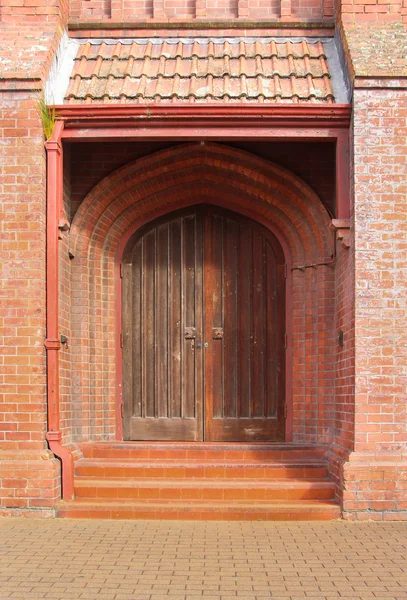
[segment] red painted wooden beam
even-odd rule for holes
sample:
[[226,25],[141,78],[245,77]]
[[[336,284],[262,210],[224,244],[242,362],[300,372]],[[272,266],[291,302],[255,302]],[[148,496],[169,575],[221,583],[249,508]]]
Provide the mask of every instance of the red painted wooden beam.
[[58,116],[65,118],[78,118],[89,117],[93,119],[103,117],[113,119],[120,117],[138,118],[166,118],[175,116],[193,119],[205,117],[223,119],[233,117],[257,118],[271,117],[285,120],[293,118],[313,120],[318,118],[345,119],[349,122],[351,111],[351,104],[323,104],[309,103],[285,104],[281,103],[257,104],[242,103],[238,104],[221,103],[165,104],[93,104],[64,104],[55,106]]
[[64,105],[56,107],[58,117],[65,121],[63,139],[87,140],[101,138],[110,139],[115,137],[139,139],[143,136],[147,139],[155,138],[190,139],[194,138],[211,139],[225,136],[230,139],[246,139],[249,134],[255,139],[282,138],[299,138],[318,139],[322,137],[337,137],[336,130],[349,128],[350,119],[350,105],[284,105],[280,104],[270,105],[208,105],[116,105],[91,105]]

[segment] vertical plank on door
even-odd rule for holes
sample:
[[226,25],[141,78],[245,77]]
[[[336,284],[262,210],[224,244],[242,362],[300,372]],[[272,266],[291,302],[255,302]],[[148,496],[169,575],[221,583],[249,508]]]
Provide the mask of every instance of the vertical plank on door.
[[[195,298],[195,266],[196,220],[195,215],[191,215],[184,218],[182,222],[183,231],[182,242],[182,298],[183,296],[182,308],[183,312],[182,319],[183,324],[182,331],[187,327],[196,327]],[[197,351],[194,348],[197,340],[183,338],[182,367],[182,403],[181,410],[183,418],[195,417],[195,355]]]
[[144,236],[143,263],[143,275],[142,328],[142,337],[144,350],[142,364],[143,386],[143,395],[144,405],[143,416],[152,417],[156,417],[155,402],[155,377],[156,373],[155,354],[155,317],[154,313],[155,301],[155,277],[154,277],[156,261],[156,230],[154,229]]
[[[130,327],[132,327],[131,336],[131,349],[132,361],[124,373],[132,382],[132,386],[129,382],[129,390],[131,390],[133,402],[132,414],[137,417],[141,417],[143,413],[142,402],[142,375],[143,371],[142,356],[142,289],[141,285],[136,286],[132,285],[134,281],[142,282],[143,243],[139,242],[134,249],[132,259],[132,279],[129,285],[133,291],[132,307],[129,307]],[[123,275],[123,284],[128,279],[125,272]],[[124,344],[124,353],[128,345]],[[126,317],[126,311],[122,314]]]
[[156,339],[155,343],[156,385],[155,391],[156,399],[156,417],[168,417],[168,244],[168,234],[169,230],[167,222],[158,227],[157,231],[156,250],[156,269],[155,274],[156,284],[155,307],[155,317]]
[[224,217],[223,220],[223,244],[224,248],[223,257],[223,284],[222,288],[223,296],[223,322],[224,338],[223,342],[224,350],[224,378],[223,417],[235,417],[239,416],[237,412],[237,309],[237,245],[238,225],[234,220]]
[[251,393],[252,397],[251,416],[256,417],[264,416],[264,263],[264,238],[257,232],[253,232],[252,260],[253,280],[252,293],[253,297],[252,304],[252,352],[251,356],[252,370],[252,380]]
[[[132,264],[123,264],[122,267],[123,285],[122,290],[123,315],[122,322],[122,339],[127,341],[131,339],[133,333],[132,318],[133,286],[132,285],[131,272]],[[123,368],[122,366],[123,375],[126,379],[126,386],[124,386],[122,400],[124,406],[132,405],[133,399],[132,390],[134,385],[132,364],[133,358],[133,350],[131,342],[123,345]],[[124,425],[124,436],[129,435],[125,423]]]
[[[223,219],[214,213],[209,216],[210,229],[207,233],[210,238],[208,241],[211,245],[210,265],[205,265],[207,273],[209,270],[211,274],[211,281],[205,280],[205,287],[208,286],[209,294],[210,307],[204,307],[209,309],[212,315],[212,321],[208,326],[205,334],[207,338],[212,338],[212,329],[223,327],[223,288],[224,277],[223,246],[224,242],[223,235]],[[212,409],[214,418],[222,418],[224,414],[224,345],[222,340],[215,339],[211,339],[210,344],[212,348],[212,391],[213,405]]]
[[197,336],[196,340],[202,345],[199,351],[195,350],[195,380],[194,384],[195,404],[194,410],[197,421],[198,439],[203,439],[203,412],[204,408],[203,395],[204,359],[203,318],[203,246],[204,224],[204,215],[202,207],[196,209],[195,216],[195,241],[194,256],[195,278],[194,302],[195,310],[195,324]]
[[181,417],[181,325],[181,267],[181,222],[177,220],[170,223],[170,249],[169,272],[169,347],[170,354],[169,359],[170,401],[170,417]]
[[239,408],[238,412],[241,417],[250,417],[251,381],[251,315],[252,309],[251,305],[252,273],[252,231],[250,228],[239,226],[239,238],[238,261],[239,266],[238,279],[238,290],[237,294],[238,302],[238,403]]
[[277,380],[279,364],[278,363],[277,331],[278,327],[278,306],[277,302],[278,282],[276,268],[276,261],[274,251],[270,244],[266,240],[266,268],[265,272],[266,284],[266,384],[266,406],[265,415],[268,417],[277,417]]

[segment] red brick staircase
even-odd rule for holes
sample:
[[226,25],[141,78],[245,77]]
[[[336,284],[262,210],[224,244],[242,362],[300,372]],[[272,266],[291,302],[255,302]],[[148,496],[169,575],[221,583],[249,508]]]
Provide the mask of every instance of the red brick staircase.
[[85,518],[142,519],[260,520],[327,520],[340,518],[340,509],[334,499],[334,484],[329,478],[325,456],[326,447],[293,444],[279,445],[252,444],[156,443],[117,442],[80,444],[83,457],[75,463],[75,500],[59,503],[57,513],[58,517]]

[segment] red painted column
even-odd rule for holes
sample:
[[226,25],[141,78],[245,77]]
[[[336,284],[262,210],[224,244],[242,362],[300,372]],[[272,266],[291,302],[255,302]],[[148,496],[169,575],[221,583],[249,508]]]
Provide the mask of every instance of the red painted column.
[[47,157],[47,263],[46,273],[47,279],[46,285],[47,299],[47,337],[45,343],[47,354],[47,391],[48,413],[48,429],[46,438],[53,453],[61,459],[62,477],[62,498],[67,499],[73,498],[73,459],[71,453],[61,445],[60,415],[59,374],[59,352],[61,345],[59,336],[58,313],[58,272],[59,268],[58,253],[58,222],[61,214],[63,187],[63,160],[61,136],[63,128],[63,121],[57,123],[51,140],[46,143]]

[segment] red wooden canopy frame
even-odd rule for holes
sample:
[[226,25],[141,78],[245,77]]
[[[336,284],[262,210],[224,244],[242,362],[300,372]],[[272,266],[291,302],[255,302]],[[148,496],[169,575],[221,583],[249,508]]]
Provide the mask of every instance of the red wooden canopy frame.
[[46,438],[53,453],[62,461],[62,497],[66,500],[73,498],[73,458],[71,452],[61,444],[59,377],[59,351],[61,346],[58,318],[58,237],[63,202],[63,141],[78,142],[132,140],[143,141],[160,140],[183,141],[322,141],[336,143],[336,220],[348,220],[350,215],[349,162],[349,129],[351,110],[350,105],[282,104],[240,104],[130,105],[87,104],[55,106],[58,118],[52,137],[45,145],[47,152],[47,294],[47,335],[45,345],[47,353],[47,385],[48,429]]

